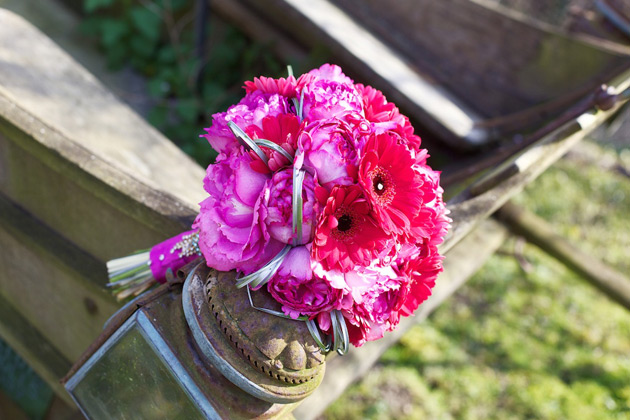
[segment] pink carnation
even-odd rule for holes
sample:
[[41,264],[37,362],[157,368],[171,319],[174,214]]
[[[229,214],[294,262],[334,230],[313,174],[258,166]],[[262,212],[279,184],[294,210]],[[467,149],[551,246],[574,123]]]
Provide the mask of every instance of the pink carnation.
[[437,247],[426,244],[420,244],[417,246],[404,246],[399,253],[399,259],[396,263],[396,270],[401,277],[406,279],[398,310],[393,315],[393,319],[397,319],[401,316],[411,316],[423,301],[424,302],[431,294],[438,274],[443,270],[442,263],[443,257],[437,252]]
[[[340,308],[346,320],[351,343],[358,348],[367,341],[373,341],[382,337],[384,332],[395,328],[399,318],[396,314],[401,304],[401,294],[404,290],[406,278],[399,276],[390,266],[378,267],[380,266],[358,267],[352,271],[344,273],[335,270],[325,271],[316,266],[314,272],[329,282],[333,288],[340,288],[346,293],[340,303]],[[321,329],[331,333],[330,317],[325,314],[320,314],[317,319]]]
[[250,125],[244,130],[252,140],[261,139],[269,140],[282,148],[291,157],[290,161],[284,154],[264,146],[260,148],[267,159],[267,163],[263,162],[256,152],[252,150],[248,151],[253,160],[251,166],[256,171],[266,174],[276,171],[283,167],[291,165],[297,148],[297,139],[301,126],[296,116],[289,114],[281,114],[274,117],[266,117],[262,119],[262,128],[256,125]]
[[222,271],[239,270],[247,274],[257,270],[281,250],[284,245],[270,236],[262,220],[266,217],[266,210],[262,202],[262,192],[268,177],[252,170],[250,166],[251,159],[249,154],[234,155],[208,167],[204,185],[209,195],[201,204],[201,209],[192,228],[200,230],[199,245],[200,249],[209,266]]
[[341,290],[335,289],[326,281],[313,275],[310,264],[310,251],[306,246],[294,247],[289,251],[276,275],[268,282],[268,290],[277,301],[282,304],[282,309],[285,314],[295,319],[302,315],[313,317],[322,312],[330,311],[339,307],[343,294]]
[[341,69],[337,66],[326,64],[320,68],[309,72],[310,78],[309,82],[303,88],[302,93],[304,100],[304,105],[303,114],[306,121],[313,121],[326,119],[334,117],[341,117],[345,114],[352,113],[363,115],[363,102],[361,96],[354,86],[353,81],[342,73]]

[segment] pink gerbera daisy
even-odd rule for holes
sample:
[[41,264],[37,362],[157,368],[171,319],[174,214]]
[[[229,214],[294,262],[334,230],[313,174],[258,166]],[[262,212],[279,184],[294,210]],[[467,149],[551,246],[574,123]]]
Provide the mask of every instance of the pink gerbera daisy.
[[243,86],[248,94],[258,90],[264,93],[275,94],[279,94],[289,98],[295,97],[297,84],[295,77],[291,76],[284,78],[275,79],[263,76],[255,77],[253,81],[246,81]]
[[415,161],[410,152],[404,145],[399,142],[399,136],[388,132],[371,136],[364,148],[366,152],[360,161],[359,170],[359,183],[363,188],[373,208],[378,222],[386,233],[400,235],[409,233],[411,229],[411,222],[418,213],[423,203],[422,180],[413,168]]
[[312,251],[314,259],[322,264],[325,270],[339,270],[343,272],[348,272],[358,265],[367,266],[382,250],[386,243],[388,237],[375,223],[370,216],[369,204],[363,195],[360,187],[355,185],[337,186],[332,189],[316,231]]

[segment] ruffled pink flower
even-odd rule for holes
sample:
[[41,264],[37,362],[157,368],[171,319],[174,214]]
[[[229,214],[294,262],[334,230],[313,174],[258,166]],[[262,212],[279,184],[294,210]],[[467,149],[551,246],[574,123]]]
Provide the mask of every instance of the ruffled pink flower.
[[379,134],[389,130],[397,133],[411,149],[419,150],[421,143],[420,137],[414,134],[414,129],[407,117],[400,113],[398,108],[392,103],[388,102],[382,92],[370,86],[356,83],[355,87],[362,97],[365,115],[366,119],[374,124],[374,133]]
[[443,257],[439,254],[436,246],[421,243],[416,246],[405,245],[399,254],[399,258],[394,265],[399,275],[403,278],[407,278],[406,285],[402,292],[400,304],[398,310],[394,313],[392,319],[397,319],[401,316],[410,316],[416,311],[420,304],[424,302],[432,293],[437,276],[443,269],[442,263]]
[[327,80],[339,83],[341,84],[354,85],[353,80],[346,76],[340,66],[333,64],[326,63],[316,69],[311,70],[307,74],[311,77],[315,79]]
[[315,174],[320,184],[329,190],[336,185],[349,185],[355,183],[358,161],[353,138],[353,127],[344,121],[337,119],[311,123],[305,127],[298,139],[298,147],[304,158],[303,167]]
[[369,205],[364,196],[359,186],[355,185],[334,187],[327,201],[315,233],[312,252],[314,260],[322,265],[325,270],[339,270],[344,273],[361,266],[369,266],[372,261],[385,247],[389,238],[371,217]]
[[[278,241],[287,244],[292,243],[294,235],[292,227],[293,212],[292,208],[293,186],[293,168],[288,168],[275,173],[271,179],[267,181],[263,194],[263,204],[267,211],[266,216],[263,220],[271,237]],[[302,193],[303,207],[302,244],[311,242],[314,235],[318,215],[321,211],[321,206],[317,200],[315,194],[316,182],[312,175],[306,174],[303,184]]]
[[428,240],[428,244],[437,246],[441,243],[448,230],[451,220],[447,215],[449,213],[442,198],[443,190],[439,184],[440,173],[425,165],[415,164],[414,169],[418,175],[422,180],[422,188],[423,205],[421,209],[411,222],[411,232],[409,236],[399,239],[413,244]]
[[206,138],[212,147],[221,154],[228,156],[238,150],[240,146],[238,141],[228,126],[228,122],[232,121],[242,129],[254,125],[262,129],[262,120],[266,117],[279,115],[288,113],[289,109],[287,98],[278,94],[267,94],[260,91],[254,91],[243,98],[239,103],[229,108],[227,112],[218,113],[213,115],[213,121],[211,127],[205,129],[207,133],[200,136]]
[[270,148],[262,146],[260,148],[268,160],[265,164],[254,151],[250,149],[249,153],[253,160],[251,164],[253,169],[264,174],[275,172],[281,168],[292,164],[297,148],[297,140],[300,129],[300,123],[295,115],[287,114],[279,114],[281,115],[266,117],[262,119],[262,129],[256,125],[251,125],[244,130],[252,139],[263,139],[271,141],[281,147],[286,153],[292,157],[290,160],[283,154]]
[[200,231],[199,246],[208,266],[222,271],[239,270],[246,274],[256,271],[280,251],[285,245],[270,236],[263,221],[267,214],[263,201],[262,192],[268,177],[252,170],[250,166],[251,159],[247,153],[224,158],[218,164],[209,165],[204,185],[210,196],[200,203],[201,209],[192,227]]
[[360,94],[355,88],[352,80],[343,74],[340,67],[333,65],[326,64],[321,67],[310,72],[308,77],[297,82],[304,86],[299,96],[303,95],[304,101],[303,116],[306,121],[313,121],[337,117],[341,117],[347,113],[354,113],[363,115],[363,102]]
[[[399,309],[401,300],[400,295],[404,289],[406,278],[400,276],[389,266],[371,266],[367,267],[358,267],[352,271],[345,273],[333,270],[328,272],[315,269],[315,273],[320,275],[334,287],[342,286],[345,293],[344,297],[340,302],[339,308],[346,320],[350,341],[354,346],[359,347],[367,341],[371,341],[381,338],[385,331],[392,330],[399,323],[396,313]],[[331,328],[329,316],[322,314],[317,318],[320,328],[330,334]]]
[[257,77],[252,81],[246,81],[243,86],[248,94],[258,91],[270,94],[278,94],[288,98],[292,98],[296,96],[297,80],[292,75],[285,79],[285,78],[274,79],[269,77],[261,76],[262,77]]
[[302,315],[313,317],[322,312],[327,312],[339,307],[343,294],[341,290],[335,289],[326,281],[313,275],[310,264],[310,251],[306,246],[294,247],[289,251],[276,275],[270,280],[267,287],[272,296],[282,305],[282,309],[285,314],[295,319]]

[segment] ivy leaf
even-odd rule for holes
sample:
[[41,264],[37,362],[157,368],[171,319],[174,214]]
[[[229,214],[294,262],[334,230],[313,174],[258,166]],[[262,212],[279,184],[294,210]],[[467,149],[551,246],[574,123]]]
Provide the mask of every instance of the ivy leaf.
[[138,31],[149,39],[155,41],[159,39],[161,31],[162,21],[160,16],[150,10],[143,7],[134,7],[130,13],[131,19],[134,26]]
[[114,0],[85,0],[84,4],[84,8],[85,12],[90,13],[100,8],[102,8],[110,6],[114,3]]

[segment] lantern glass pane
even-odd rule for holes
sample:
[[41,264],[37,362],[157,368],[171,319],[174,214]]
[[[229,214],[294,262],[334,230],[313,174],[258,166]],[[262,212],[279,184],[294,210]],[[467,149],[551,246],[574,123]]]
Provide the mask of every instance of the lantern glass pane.
[[91,419],[136,419],[153,418],[186,419],[203,418],[202,414],[169,368],[148,341],[138,324],[134,323],[116,341],[87,371],[71,392],[85,414]]

